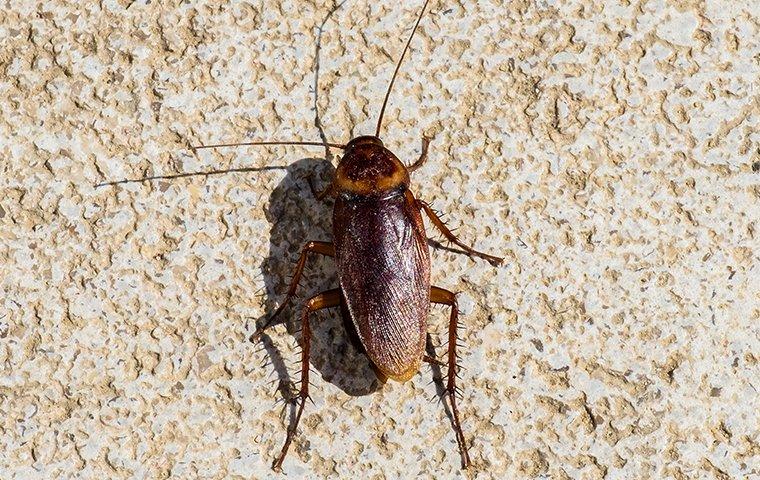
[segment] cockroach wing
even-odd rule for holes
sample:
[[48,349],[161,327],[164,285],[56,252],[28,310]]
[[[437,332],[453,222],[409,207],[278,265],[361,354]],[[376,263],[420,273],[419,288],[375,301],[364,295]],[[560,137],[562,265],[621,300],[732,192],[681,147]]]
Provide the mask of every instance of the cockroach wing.
[[350,199],[338,197],[334,206],[333,225],[338,276],[351,319],[369,358],[383,374],[394,380],[405,381],[418,371],[424,353],[427,321],[430,305],[430,258],[422,219],[411,192],[405,191],[386,198],[370,198]]

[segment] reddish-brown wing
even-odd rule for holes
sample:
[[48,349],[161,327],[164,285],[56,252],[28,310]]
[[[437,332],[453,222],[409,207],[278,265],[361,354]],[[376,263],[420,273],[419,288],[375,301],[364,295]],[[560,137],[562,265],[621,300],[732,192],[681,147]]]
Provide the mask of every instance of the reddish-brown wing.
[[369,357],[382,373],[395,380],[404,381],[414,375],[419,368],[425,348],[426,324],[430,302],[430,263],[428,247],[422,219],[411,192],[405,190],[387,198],[356,197],[350,198],[338,197],[334,206],[333,226],[338,276],[350,316]]

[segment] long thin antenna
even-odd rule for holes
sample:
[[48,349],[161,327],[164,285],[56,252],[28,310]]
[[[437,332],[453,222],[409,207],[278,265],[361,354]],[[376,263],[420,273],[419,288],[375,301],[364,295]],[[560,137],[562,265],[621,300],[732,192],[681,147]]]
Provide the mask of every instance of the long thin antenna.
[[315,142],[293,141],[284,142],[282,141],[259,141],[255,142],[232,143],[220,144],[216,144],[192,146],[191,148],[195,150],[228,147],[246,146],[269,145],[296,145],[319,146],[323,147],[327,146],[341,149],[345,149],[346,145],[326,142]]
[[206,176],[237,172],[252,172],[282,169],[286,169],[288,166],[267,166],[263,167],[240,167],[227,169],[223,169],[203,171],[164,175],[149,176],[140,178],[105,182],[94,185],[95,188],[114,185],[130,183],[139,183],[149,181],[165,179],[175,179],[201,175]]
[[423,6],[416,23],[408,40],[397,64],[384,99],[380,113],[377,125],[375,136],[379,138],[383,117],[390,94],[397,75],[405,55],[408,49],[423,16],[426,8],[430,0],[426,0]]
[[[94,185],[95,188],[112,185],[131,183],[138,183],[148,181],[164,179],[175,179],[201,175],[208,176],[226,173],[241,172],[251,172],[278,169],[285,169],[285,166],[268,166],[264,167],[241,167],[235,168],[183,173],[167,175],[151,176],[134,179],[126,179],[122,180],[105,182]],[[324,147],[328,146],[341,149],[345,149],[346,145],[332,143],[320,142],[286,141],[258,141],[252,142],[204,145],[190,146],[192,150],[227,147],[244,146],[271,145],[295,145],[318,146]]]

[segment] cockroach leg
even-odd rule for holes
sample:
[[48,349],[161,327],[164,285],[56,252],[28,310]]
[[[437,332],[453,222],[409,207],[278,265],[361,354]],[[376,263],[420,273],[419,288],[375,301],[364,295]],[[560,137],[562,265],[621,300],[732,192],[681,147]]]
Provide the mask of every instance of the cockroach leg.
[[452,413],[452,422],[460,452],[462,460],[462,468],[466,468],[470,465],[470,461],[467,444],[462,429],[457,406],[457,395],[459,391],[456,383],[458,371],[457,356],[457,348],[458,306],[455,294],[447,290],[432,285],[430,301],[434,303],[446,305],[451,307],[451,311],[448,332],[448,362],[447,383],[445,393],[448,397],[451,405]]
[[294,437],[296,433],[298,425],[303,413],[306,401],[309,397],[309,373],[310,369],[309,360],[311,334],[309,320],[310,313],[323,309],[339,306],[341,301],[341,293],[340,289],[333,289],[321,293],[308,300],[305,305],[302,316],[301,343],[302,350],[301,355],[301,377],[299,394],[296,398],[298,408],[296,416],[290,427],[288,428],[286,440],[278,457],[272,465],[273,470],[279,471]]
[[332,243],[315,241],[309,241],[303,248],[293,277],[285,299],[282,303],[268,319],[264,325],[256,330],[250,337],[250,342],[256,342],[260,337],[264,331],[273,325],[275,320],[282,311],[290,302],[294,296],[304,269],[309,253],[312,252],[331,257],[335,257],[335,251]]
[[420,167],[426,162],[428,153],[428,149],[431,138],[423,135],[422,140],[422,147],[421,154],[417,161],[416,161],[406,169],[411,173],[416,170]]
[[477,251],[463,243],[447,228],[445,224],[438,216],[432,208],[424,201],[417,199],[416,202],[419,208],[425,212],[431,220],[435,226],[447,239],[461,248],[470,255],[476,256],[484,259],[494,266],[499,266],[504,259]]

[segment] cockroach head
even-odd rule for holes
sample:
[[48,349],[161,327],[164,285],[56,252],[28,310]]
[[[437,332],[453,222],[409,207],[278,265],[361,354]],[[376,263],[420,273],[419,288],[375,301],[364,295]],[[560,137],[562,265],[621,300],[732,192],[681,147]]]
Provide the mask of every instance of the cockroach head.
[[409,174],[406,168],[393,153],[384,147],[382,142],[377,136],[361,136],[351,140],[347,145],[343,156],[337,168],[334,187],[335,185],[337,192],[355,196],[366,196],[370,197],[387,195],[397,190],[402,191],[409,186]]

